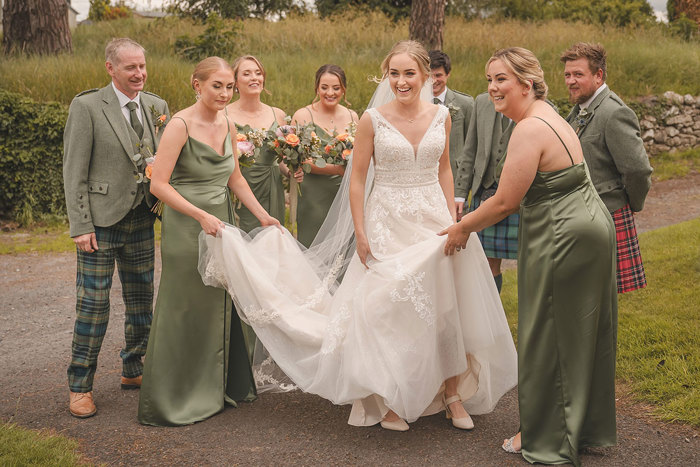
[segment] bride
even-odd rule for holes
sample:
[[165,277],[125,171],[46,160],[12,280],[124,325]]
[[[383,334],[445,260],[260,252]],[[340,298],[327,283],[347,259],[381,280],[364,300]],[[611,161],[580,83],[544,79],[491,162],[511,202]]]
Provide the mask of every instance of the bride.
[[273,360],[299,388],[339,404],[353,404],[348,423],[359,427],[379,423],[388,430],[407,431],[408,423],[443,410],[457,428],[474,428],[470,415],[490,412],[502,395],[517,384],[516,353],[506,319],[480,243],[474,239],[456,256],[444,256],[445,239],[436,234],[454,223],[454,195],[447,146],[451,123],[447,107],[430,104],[429,57],[423,46],[412,40],[397,43],[382,63],[383,80],[359,124],[351,163],[330,213],[309,250],[302,249],[289,233],[276,228],[262,228],[248,235],[229,225],[215,237],[200,234],[200,271],[205,283],[228,288],[243,319],[250,323]]

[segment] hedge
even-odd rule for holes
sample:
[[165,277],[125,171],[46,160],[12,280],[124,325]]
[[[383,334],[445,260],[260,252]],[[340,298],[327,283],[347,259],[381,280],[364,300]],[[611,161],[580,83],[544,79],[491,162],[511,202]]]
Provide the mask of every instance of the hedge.
[[66,216],[66,210],[63,186],[62,166],[63,152],[63,133],[68,112],[64,105],[56,103],[38,103],[21,95],[0,89],[0,219],[13,220],[24,226],[48,216]]

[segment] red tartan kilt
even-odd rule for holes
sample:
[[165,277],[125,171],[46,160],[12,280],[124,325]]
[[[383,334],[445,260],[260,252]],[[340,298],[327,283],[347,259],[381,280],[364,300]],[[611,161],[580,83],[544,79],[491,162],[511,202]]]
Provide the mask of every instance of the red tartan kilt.
[[634,217],[629,205],[626,205],[611,214],[613,218],[616,230],[617,254],[617,283],[618,293],[623,293],[646,287],[647,284],[635,226]]

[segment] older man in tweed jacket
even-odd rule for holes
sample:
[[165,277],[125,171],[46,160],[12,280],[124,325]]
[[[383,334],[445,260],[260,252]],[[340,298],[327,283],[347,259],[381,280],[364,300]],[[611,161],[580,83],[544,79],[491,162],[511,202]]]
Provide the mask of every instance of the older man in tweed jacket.
[[155,153],[159,139],[159,130],[168,114],[168,105],[156,95],[142,92],[147,75],[144,49],[134,41],[123,38],[113,40],[106,46],[106,68],[113,81],[105,87],[83,92],[72,100],[64,134],[64,185],[71,235],[77,247],[76,315],[68,377],[70,392],[70,414],[80,418],[90,417],[96,413],[92,390],[98,356],[108,323],[110,307],[109,298],[115,261],[118,267],[125,306],[125,345],[120,354],[123,361],[121,388],[128,389],[141,387],[142,357],[145,353],[152,315],[154,264],[154,217],[150,210],[146,159]]
[[562,54],[561,60],[565,65],[565,78],[570,100],[575,105],[567,119],[578,134],[593,184],[612,216],[616,226],[618,267],[617,272],[618,293],[635,290],[646,286],[646,280],[636,232],[633,212],[641,211],[651,184],[652,169],[642,142],[637,115],[606,85],[606,51],[601,45],[580,42],[574,45]]

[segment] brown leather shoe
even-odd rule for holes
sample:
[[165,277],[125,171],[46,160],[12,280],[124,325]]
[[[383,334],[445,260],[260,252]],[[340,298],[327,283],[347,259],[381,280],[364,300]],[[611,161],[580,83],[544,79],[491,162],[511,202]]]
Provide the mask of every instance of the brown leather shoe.
[[142,379],[141,375],[133,378],[128,378],[121,375],[121,389],[138,389],[141,387]]
[[70,391],[70,403],[69,408],[71,415],[72,415],[78,418],[87,418],[95,415],[97,410],[93,400],[92,392],[80,393]]

